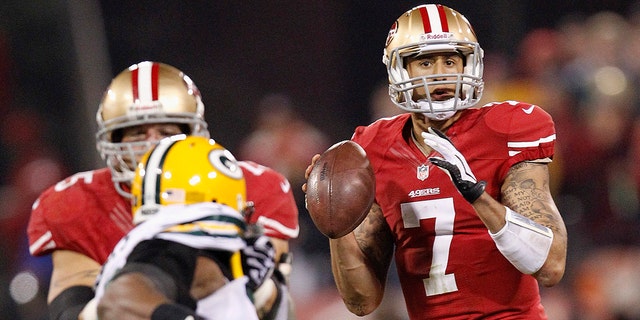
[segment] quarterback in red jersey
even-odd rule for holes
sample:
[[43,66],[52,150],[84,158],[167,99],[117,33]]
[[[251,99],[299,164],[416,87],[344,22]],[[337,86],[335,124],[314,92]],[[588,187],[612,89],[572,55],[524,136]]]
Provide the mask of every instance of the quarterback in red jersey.
[[[36,256],[52,254],[53,270],[48,297],[51,319],[76,319],[84,306],[93,296],[93,286],[101,267],[115,245],[134,225],[132,221],[129,186],[133,178],[136,161],[162,138],[181,133],[208,137],[207,125],[204,120],[204,106],[197,88],[190,78],[174,67],[156,62],[142,62],[129,67],[114,78],[106,91],[97,114],[100,129],[97,135],[97,147],[109,167],[73,175],[45,191],[34,204],[28,230],[31,254]],[[298,212],[288,180],[276,171],[252,162],[241,162],[247,185],[247,200],[253,203],[255,210],[248,222],[261,224],[276,248],[276,259],[287,260],[289,239],[298,236]],[[276,298],[286,293],[282,274],[280,278],[266,284],[272,288],[266,291],[263,303],[288,300]]]
[[365,127],[357,127],[352,139],[365,149],[376,176],[375,203],[362,224],[344,237],[330,240],[332,269],[338,289],[348,309],[359,316],[376,310],[382,299],[388,270],[394,256],[410,319],[546,319],[537,285],[551,286],[559,282],[564,273],[567,241],[566,228],[550,194],[548,166],[554,153],[555,131],[551,117],[538,106],[514,101],[498,102],[476,107],[482,92],[482,51],[471,26],[465,17],[447,6],[429,4],[413,8],[397,19],[389,32],[383,59],[388,71],[391,101],[407,113],[390,118],[381,119]]

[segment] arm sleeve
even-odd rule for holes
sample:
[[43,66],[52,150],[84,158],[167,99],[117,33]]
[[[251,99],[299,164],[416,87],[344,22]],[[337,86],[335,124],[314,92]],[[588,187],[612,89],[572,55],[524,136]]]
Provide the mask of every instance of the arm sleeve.
[[[141,241],[133,250],[127,259],[125,266],[114,278],[126,272],[142,272],[155,282],[159,289],[172,290],[175,285],[175,293],[174,298],[176,302],[190,307],[195,309],[197,303],[191,297],[189,293],[194,274],[197,256],[199,250],[188,246],[170,241],[159,239]],[[167,282],[166,276],[172,279],[173,284]]]

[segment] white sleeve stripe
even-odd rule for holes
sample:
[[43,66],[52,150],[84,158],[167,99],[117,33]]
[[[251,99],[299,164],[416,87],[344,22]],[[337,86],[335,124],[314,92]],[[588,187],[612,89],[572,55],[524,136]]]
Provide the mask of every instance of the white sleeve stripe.
[[29,248],[30,253],[33,254],[40,248],[44,246],[47,242],[51,241],[52,237],[51,231],[47,231],[47,232],[35,241]]
[[556,139],[556,134],[553,134],[547,137],[541,138],[535,141],[513,142],[508,142],[507,145],[510,148],[519,148],[534,147],[538,146],[542,143],[545,143],[553,141]]
[[291,238],[297,238],[299,234],[299,225],[294,229],[285,226],[279,222],[275,220],[262,216],[260,216],[257,221],[258,224],[270,229],[272,229],[285,235]]

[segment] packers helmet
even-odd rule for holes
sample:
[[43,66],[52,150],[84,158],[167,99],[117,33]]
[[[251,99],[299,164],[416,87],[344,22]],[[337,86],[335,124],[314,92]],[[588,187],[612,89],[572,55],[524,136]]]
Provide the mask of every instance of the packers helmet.
[[160,206],[175,204],[190,204],[202,202],[215,202],[226,205],[242,213],[246,208],[246,185],[242,170],[237,161],[231,153],[212,139],[196,136],[177,135],[163,139],[151,150],[143,156],[136,170],[131,188],[132,198],[132,212],[134,219],[134,223],[138,224],[154,214]]
[[98,128],[96,139],[97,150],[106,162],[111,171],[114,183],[118,192],[124,196],[130,197],[129,193],[123,190],[121,183],[130,184],[133,177],[137,159],[151,148],[157,141],[122,142],[122,129],[149,124],[176,124],[181,127],[181,131],[185,134],[210,137],[204,117],[204,107],[199,90],[191,79],[181,71],[172,66],[158,62],[144,61],[131,66],[117,75],[106,89],[99,106],[96,117]]
[[[446,6],[437,4],[429,4],[415,7],[406,12],[395,21],[391,27],[386,40],[383,56],[383,62],[387,68],[389,84],[389,94],[392,102],[404,111],[424,113],[428,117],[439,120],[449,118],[458,110],[472,107],[480,101],[484,84],[482,77],[483,73],[483,51],[480,47],[473,29],[468,20],[460,13]],[[464,71],[459,74],[437,74],[426,76],[411,77],[406,68],[406,58],[411,57],[416,57],[427,54],[451,52],[460,54],[463,58],[464,64]],[[438,85],[455,85],[455,97],[444,101],[434,101],[429,95],[429,88]],[[423,87],[427,95],[422,98],[414,98],[414,89]]]

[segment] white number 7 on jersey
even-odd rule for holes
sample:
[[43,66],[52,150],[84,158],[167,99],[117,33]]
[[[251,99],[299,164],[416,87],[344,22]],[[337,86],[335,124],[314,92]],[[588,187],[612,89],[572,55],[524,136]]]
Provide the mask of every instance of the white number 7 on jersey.
[[452,198],[429,200],[401,204],[402,217],[405,228],[416,228],[420,226],[420,220],[425,219],[435,219],[435,232],[436,236],[433,244],[432,259],[428,278],[423,279],[426,295],[429,296],[457,291],[458,290],[454,274],[445,274],[448,262],[450,247],[453,235],[453,231],[455,212]]

